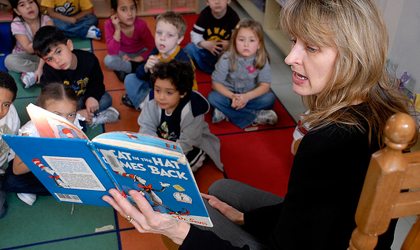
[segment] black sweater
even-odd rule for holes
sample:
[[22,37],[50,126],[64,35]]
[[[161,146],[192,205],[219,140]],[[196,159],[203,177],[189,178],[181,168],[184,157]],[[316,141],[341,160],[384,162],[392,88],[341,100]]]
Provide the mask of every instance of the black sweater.
[[[295,156],[289,181],[288,190],[283,203],[273,206],[265,207],[246,213],[244,229],[259,239],[268,246],[268,249],[288,249],[292,250],[309,249],[337,249],[347,249],[352,232],[356,226],[354,218],[359,198],[369,163],[371,154],[379,149],[376,137],[372,139],[373,146],[369,146],[368,135],[358,130],[353,126],[332,124],[326,127],[308,132],[304,137]],[[229,242],[222,240],[211,232],[200,230],[193,226],[180,249],[240,249],[231,246]],[[389,249],[393,239],[394,224],[390,228],[391,234],[380,240],[381,246],[376,249]],[[368,131],[368,124],[359,116],[364,128]],[[363,105],[357,105],[355,109],[364,109]],[[248,249],[247,245],[241,249]]]

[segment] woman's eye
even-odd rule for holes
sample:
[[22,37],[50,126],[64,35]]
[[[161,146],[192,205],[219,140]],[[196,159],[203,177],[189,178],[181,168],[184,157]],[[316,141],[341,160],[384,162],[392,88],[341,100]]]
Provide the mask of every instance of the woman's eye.
[[311,52],[316,52],[317,50],[318,49],[310,46],[307,46],[308,50]]

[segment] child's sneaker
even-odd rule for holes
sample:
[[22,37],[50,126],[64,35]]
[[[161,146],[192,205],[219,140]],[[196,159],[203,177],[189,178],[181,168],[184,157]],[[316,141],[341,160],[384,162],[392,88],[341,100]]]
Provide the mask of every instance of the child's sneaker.
[[88,31],[86,37],[87,38],[98,40],[101,40],[101,30],[95,26],[91,26]]
[[35,73],[33,72],[25,72],[21,74],[21,79],[23,86],[25,89],[30,87],[36,84],[35,75]]
[[253,122],[252,124],[253,126],[260,125],[274,125],[277,123],[278,119],[276,112],[272,110],[260,110],[257,115],[257,116]]
[[222,121],[223,120],[227,119],[227,118],[224,113],[222,113],[219,109],[215,108],[214,109],[212,121],[212,123],[218,123]]
[[35,202],[37,197],[36,198],[36,194],[28,193],[17,193],[18,198],[24,202],[28,205],[32,206],[34,202]]
[[203,164],[204,160],[205,160],[206,156],[205,152],[202,149],[194,147],[192,148],[194,149],[187,153],[187,158],[192,171],[194,172],[198,170]]
[[118,111],[114,108],[113,107],[109,107],[109,108],[101,112],[95,117],[93,118],[91,126],[93,128],[99,125],[107,123],[111,123],[118,122],[120,119],[120,115]]

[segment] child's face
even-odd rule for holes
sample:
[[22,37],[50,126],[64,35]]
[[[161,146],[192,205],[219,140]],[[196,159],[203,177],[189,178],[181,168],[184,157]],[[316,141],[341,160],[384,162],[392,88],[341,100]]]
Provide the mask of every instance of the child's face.
[[35,2],[35,0],[19,0],[16,8],[12,9],[14,10],[16,14],[20,15],[23,19],[27,21],[30,20],[34,20],[38,19],[39,10],[37,5]]
[[12,103],[13,97],[14,96],[12,92],[9,90],[5,88],[1,88],[0,86],[0,120],[4,118],[7,114],[9,110]]
[[154,98],[157,103],[161,109],[165,109],[168,114],[171,114],[178,105],[180,101],[186,94],[180,95],[180,93],[172,83],[169,79],[163,79],[157,78],[154,85]]
[[45,56],[41,57],[48,65],[57,70],[66,70],[70,69],[72,70],[76,69],[77,65],[77,61],[76,57],[72,52],[73,48],[73,44],[71,40],[69,39],[66,44],[60,44],[56,46],[50,48],[50,52]]
[[136,17],[136,6],[133,0],[118,0],[118,7],[116,11],[116,14],[121,23],[127,26],[130,26],[134,24]]
[[215,18],[220,18],[224,16],[226,13],[227,9],[227,5],[230,4],[231,0],[206,0],[207,5],[209,6],[212,12],[213,16],[217,17]]
[[175,51],[177,47],[181,42],[185,36],[179,37],[178,29],[173,25],[165,21],[159,21],[156,26],[155,39],[155,44],[160,53],[162,54],[163,58],[166,58],[172,55]]
[[46,101],[45,109],[62,117],[65,118],[71,122],[74,123],[76,116],[77,103],[74,101],[66,99],[61,100],[57,100],[51,99]]
[[236,40],[236,45],[237,51],[242,58],[247,59],[254,57],[253,56],[261,46],[258,38],[255,34],[252,29],[248,28],[240,28],[237,35]]

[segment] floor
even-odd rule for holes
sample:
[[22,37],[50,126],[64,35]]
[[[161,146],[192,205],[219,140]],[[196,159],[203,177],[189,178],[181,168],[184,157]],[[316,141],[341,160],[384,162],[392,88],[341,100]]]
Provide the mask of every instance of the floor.
[[[18,208],[8,212],[8,217],[17,218],[12,221],[5,219],[0,220],[0,232],[8,229],[2,227],[16,225],[20,228],[18,232],[22,232],[21,236],[11,239],[2,238],[5,234],[0,233],[0,249],[58,249],[123,249],[135,249],[139,248],[138,242],[142,242],[141,249],[166,249],[159,236],[146,234],[138,234],[133,227],[109,208],[83,205],[77,206],[73,209],[72,205],[65,203],[58,203],[48,197],[41,197],[37,202],[39,206],[29,207],[14,197],[8,197],[10,207]],[[272,59],[271,67],[272,77],[272,89],[295,121],[299,120],[299,114],[305,110],[300,97],[292,91],[291,70],[284,62],[285,55],[267,38],[266,45]],[[409,217],[399,221],[396,233],[396,238],[392,250],[400,249],[401,243],[405,237],[415,218]],[[60,227],[70,226],[79,229],[69,235],[62,235],[67,241],[54,240],[57,238],[50,237],[44,233],[51,230],[60,235]],[[31,228],[31,223],[40,218],[49,218],[46,227],[35,231],[29,231],[25,228]],[[231,6],[237,11],[241,18],[249,15],[233,0]],[[49,244],[31,244],[40,237]],[[44,209],[52,204],[58,208],[51,212]],[[112,93],[114,98],[119,98],[123,94],[116,91]],[[137,130],[135,123],[123,129]],[[139,114],[135,111],[123,114],[135,116]],[[79,237],[82,233],[91,237]],[[201,175],[205,176],[210,174],[204,171]],[[3,245],[5,241],[9,242],[7,246]],[[105,47],[102,52],[97,53],[106,53]],[[99,133],[100,131],[94,131],[91,133]],[[119,229],[119,234],[114,233]],[[201,6],[204,0],[200,0]],[[210,184],[205,182],[206,187]],[[113,130],[120,128],[114,128],[109,128]],[[128,240],[135,238],[135,241]],[[109,218],[119,218],[114,220]]]

